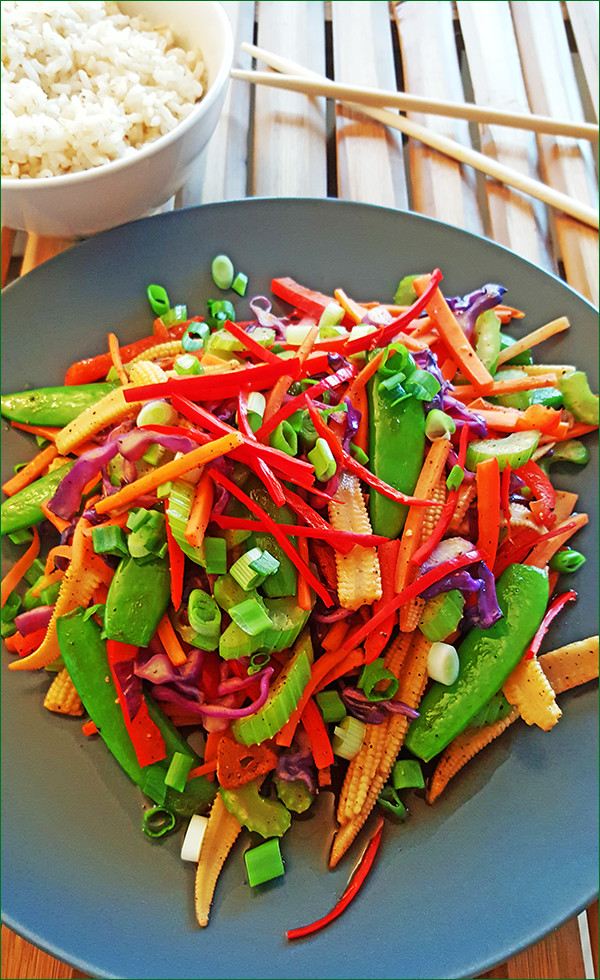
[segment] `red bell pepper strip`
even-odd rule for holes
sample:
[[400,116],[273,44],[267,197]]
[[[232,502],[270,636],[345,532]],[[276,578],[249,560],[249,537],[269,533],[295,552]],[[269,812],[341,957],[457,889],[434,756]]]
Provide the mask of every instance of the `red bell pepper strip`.
[[[400,544],[400,538],[385,541],[378,546],[378,553],[380,568],[382,592],[382,597],[373,603],[373,612],[376,613],[390,601],[395,594],[394,588],[395,572]],[[374,630],[366,637],[364,645],[365,663],[372,663],[383,651],[391,634],[397,614],[393,612],[389,617],[379,628]]]
[[[451,490],[448,495],[439,520],[434,531],[429,537],[413,555],[410,560],[412,564],[421,565],[427,560],[442,539],[452,519],[458,500],[459,490]],[[469,430],[466,423],[461,430],[459,441],[458,464],[464,471],[468,442]]]
[[383,826],[383,817],[379,819],[375,832],[368,844],[362,857],[341,897],[332,910],[325,916],[308,925],[286,931],[287,940],[292,940],[309,935],[323,928],[336,919],[347,907],[354,898],[362,886],[371,868],[381,841]]
[[344,450],[338,438],[326,425],[319,413],[305,393],[304,395],[305,403],[314,426],[320,436],[328,443],[333,455],[344,468],[356,475],[366,483],[387,497],[401,503],[410,505],[423,506],[430,506],[433,501],[417,499],[402,493],[381,480]]
[[497,456],[478,463],[476,470],[478,529],[477,547],[487,553],[486,563],[491,570],[494,566],[498,545],[500,526],[499,518],[501,489],[500,484],[500,472]]
[[538,652],[544,637],[548,631],[549,625],[562,609],[567,602],[577,599],[577,594],[573,589],[556,597],[550,604],[544,617],[525,654],[525,659],[532,659]]
[[326,390],[331,390],[341,384],[351,380],[356,375],[356,367],[352,364],[348,364],[333,374],[323,379],[303,393],[298,394],[292,398],[262,424],[256,433],[256,438],[261,441],[272,432],[283,421],[291,416],[296,411],[305,407],[304,394],[313,399]]
[[233,321],[227,320],[224,325],[224,329],[228,330],[230,333],[244,344],[248,351],[255,355],[262,362],[277,363],[281,363],[281,358],[269,349],[260,344],[249,334]]
[[257,516],[267,530],[273,535],[300,573],[314,590],[321,598],[326,606],[330,606],[334,603],[328,592],[300,556],[278,524],[253,500],[224,475],[211,468],[210,473],[212,479],[221,485],[242,502]]
[[512,540],[507,540],[499,550],[493,571],[496,579],[508,565],[513,564],[527,563],[526,560],[529,553],[537,544],[561,535],[572,530],[577,526],[575,521],[561,524],[546,533],[538,533],[532,528],[514,528]]
[[[377,546],[389,540],[378,535],[356,532],[338,530],[329,525],[322,527],[308,527],[300,525],[277,523],[277,527],[286,535],[307,538],[314,538],[329,542],[337,550],[346,553],[357,544],[366,547]],[[261,521],[215,514],[213,520],[221,529],[237,529],[255,531],[265,530]]]
[[135,750],[139,764],[143,767],[166,758],[166,747],[160,730],[150,716],[146,702],[143,698],[141,705],[136,715],[131,720],[126,703],[125,696],[115,666],[118,663],[133,661],[137,652],[137,647],[109,639],[107,643],[107,654],[125,724]]
[[286,302],[296,309],[313,317],[318,321],[325,308],[334,301],[334,297],[321,293],[316,290],[303,286],[290,277],[281,277],[271,279],[271,290],[274,295]]
[[301,723],[308,736],[314,761],[317,769],[322,769],[334,764],[334,756],[327,728],[316,702],[311,698],[307,703],[301,717]]
[[169,520],[165,521],[167,538],[169,559],[171,580],[171,600],[175,610],[179,609],[182,599],[185,561],[185,555],[178,543],[173,536]]
[[[285,494],[281,483],[269,467],[262,458],[258,457],[255,461],[253,467],[266,487],[272,500],[276,503],[278,507],[282,507],[285,502]],[[247,393],[241,390],[238,394],[238,427],[246,439],[255,441],[255,437],[249,424],[247,415],[248,409]]]
[[[530,505],[534,515],[538,514],[541,522],[547,527],[551,526],[556,519],[554,512],[555,502],[555,491],[549,479],[536,462],[530,461],[514,470],[515,474],[523,480],[531,491],[536,500]],[[533,503],[538,502],[538,507],[534,508]]]
[[[106,376],[112,365],[111,353],[107,352],[96,356],[81,360],[71,365],[65,374],[65,385],[76,385],[90,383]],[[119,348],[122,361],[126,363],[141,353],[155,346],[160,342],[155,333],[153,335],[123,346]],[[181,338],[191,323],[201,321],[203,317],[196,317],[175,325],[169,330],[168,340],[174,340]]]

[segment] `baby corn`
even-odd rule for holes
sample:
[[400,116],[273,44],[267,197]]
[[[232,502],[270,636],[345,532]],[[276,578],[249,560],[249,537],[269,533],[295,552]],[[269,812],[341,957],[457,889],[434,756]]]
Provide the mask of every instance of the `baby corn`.
[[46,694],[44,702],[44,707],[51,711],[72,716],[81,716],[84,712],[83,706],[80,698],[65,667],[55,677]]
[[132,403],[125,400],[123,387],[117,387],[104,396],[94,405],[86,409],[71,422],[57,433],[55,442],[60,455],[66,455],[87,439],[103,429],[137,413],[141,407],[141,403]]
[[[336,562],[339,600],[342,607],[350,609],[357,609],[364,604],[371,604],[382,596],[379,560],[376,548],[355,545],[347,555],[336,552],[335,558]],[[351,531],[362,533],[373,533],[367,510],[357,477],[346,472],[341,472],[338,489],[334,499],[329,503],[329,515],[331,523],[337,530]]]

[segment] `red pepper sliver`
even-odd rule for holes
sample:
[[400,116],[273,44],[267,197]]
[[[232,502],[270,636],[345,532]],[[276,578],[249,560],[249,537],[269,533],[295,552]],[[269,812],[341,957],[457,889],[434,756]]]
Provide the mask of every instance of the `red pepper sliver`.
[[[377,613],[395,594],[394,588],[395,572],[400,544],[400,538],[387,540],[379,546],[378,550],[381,578],[382,594],[381,598],[373,603],[373,612]],[[379,628],[374,630],[366,637],[364,645],[365,663],[372,663],[383,651],[391,634],[396,618],[395,611]]]
[[536,633],[533,638],[525,655],[526,660],[532,659],[538,652],[544,637],[548,631],[549,625],[562,609],[566,603],[577,599],[577,594],[573,589],[556,597],[549,606],[545,615]]
[[[264,460],[259,457],[255,460],[254,467],[268,491],[271,498],[279,508],[285,504],[285,497],[284,490],[281,483],[273,473]],[[250,440],[256,440],[249,423],[247,415],[248,411],[248,401],[247,392],[241,390],[238,394],[238,426],[244,437]]]
[[[319,527],[277,523],[277,525],[281,532],[287,535],[305,538],[317,538],[328,542],[337,550],[346,553],[357,544],[367,547],[380,545],[390,540],[382,536],[372,534],[337,530],[329,525]],[[223,529],[237,529],[255,531],[264,530],[264,525],[259,521],[243,518],[237,518],[226,515],[214,515],[213,519],[218,526]]]
[[297,395],[292,398],[276,412],[267,419],[256,432],[256,438],[261,441],[272,432],[283,421],[291,416],[296,411],[304,407],[304,394],[313,399],[326,390],[330,390],[352,379],[356,373],[355,365],[350,364],[345,366],[335,373],[323,379],[306,391]]
[[555,520],[554,508],[555,504],[555,492],[551,482],[539,466],[534,461],[529,462],[514,470],[515,474],[523,480],[530,489],[539,505],[538,511],[541,522],[548,528]]
[[314,761],[317,769],[325,768],[334,764],[334,756],[327,728],[316,702],[311,698],[307,703],[301,717],[301,723],[308,736]]
[[242,342],[249,351],[259,358],[260,361],[281,364],[281,358],[269,349],[260,344],[249,334],[233,321],[227,320],[224,325],[224,329],[228,330],[231,334]]
[[180,546],[173,536],[168,519],[165,523],[167,538],[170,569],[171,581],[171,600],[175,610],[179,609],[182,599],[185,561],[185,556]]
[[107,654],[112,675],[117,691],[120,705],[126,727],[131,739],[139,764],[143,767],[166,758],[166,747],[160,731],[150,716],[146,702],[143,698],[140,708],[132,720],[130,717],[123,690],[114,664],[134,659],[137,652],[137,647],[114,640],[107,639]]
[[383,818],[380,818],[374,834],[369,842],[361,859],[343,894],[332,910],[323,917],[308,925],[286,931],[286,939],[291,940],[309,935],[325,927],[338,917],[347,907],[354,898],[362,886],[371,868],[381,841],[383,826]]

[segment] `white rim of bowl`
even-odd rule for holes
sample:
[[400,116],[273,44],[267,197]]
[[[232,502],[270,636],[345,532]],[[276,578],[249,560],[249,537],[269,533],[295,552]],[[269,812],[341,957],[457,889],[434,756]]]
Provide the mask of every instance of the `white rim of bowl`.
[[83,183],[92,181],[104,175],[128,168],[140,160],[150,158],[172,142],[193,125],[197,112],[217,99],[223,85],[227,81],[233,62],[233,36],[230,23],[221,4],[215,0],[208,0],[219,18],[224,33],[225,45],[224,56],[216,76],[199,103],[195,106],[191,113],[170,131],[138,149],[134,155],[116,160],[85,170],[48,177],[27,178],[2,176],[0,186],[7,189],[19,187],[38,188],[57,186],[57,182]]

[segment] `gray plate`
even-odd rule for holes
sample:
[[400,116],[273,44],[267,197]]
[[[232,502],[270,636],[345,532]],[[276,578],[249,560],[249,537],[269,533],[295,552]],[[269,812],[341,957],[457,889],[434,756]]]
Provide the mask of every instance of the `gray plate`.
[[[387,824],[378,859],[357,901],[326,931],[289,945],[284,931],[324,915],[342,893],[354,858],[330,873],[326,858],[332,835],[331,795],[322,795],[317,814],[297,821],[282,845],[287,873],[272,884],[250,889],[242,857],[249,839],[239,839],[219,882],[209,927],[199,932],[193,916],[193,867],[178,860],[179,838],[152,843],[140,833],[141,797],[98,742],[82,736],[80,720],[53,716],[41,706],[46,677],[9,673],[5,657],[2,688],[3,807],[2,824],[3,921],[27,939],[90,974],[110,978],[372,978],[456,978],[478,975],[534,941],[591,902],[598,889],[597,818],[597,684],[562,695],[563,719],[549,735],[517,723],[459,774],[435,807],[413,797],[407,824]],[[528,312],[515,336],[566,313],[573,329],[543,346],[538,358],[584,365],[597,391],[598,337],[596,311],[563,283],[488,241],[422,217],[346,202],[261,199],[207,206],[149,218],[102,234],[51,260],[5,290],[3,302],[2,391],[60,383],[69,362],[105,350],[107,331],[114,330],[122,343],[148,334],[152,319],[144,291],[150,281],[164,284],[173,302],[187,302],[190,313],[203,312],[205,299],[216,296],[209,272],[213,255],[224,250],[249,277],[248,296],[269,293],[270,277],[285,274],[324,292],[340,285],[358,299],[390,300],[401,275],[441,267],[446,296],[467,292],[490,280],[507,285],[506,301]],[[593,462],[584,470],[558,473],[558,485],[577,489],[591,522],[575,539],[589,563],[566,583],[580,594],[556,620],[543,649],[597,632],[597,454],[593,437]],[[31,450],[31,440],[3,426],[3,481]],[[3,543],[6,563],[14,552]],[[235,304],[241,317],[247,303]]]

